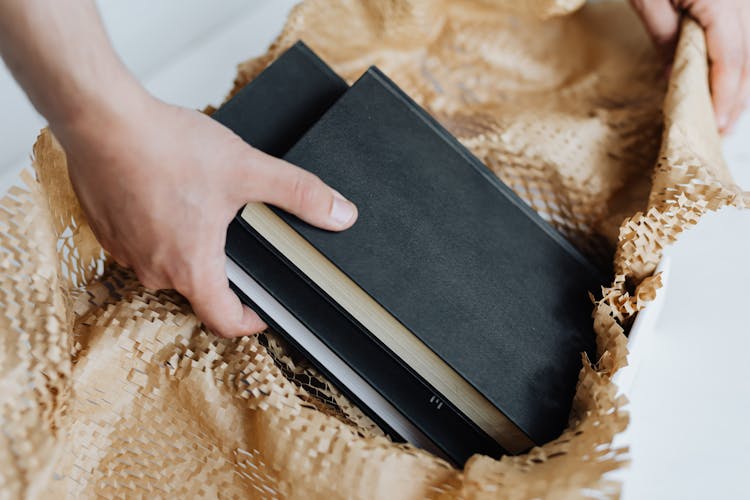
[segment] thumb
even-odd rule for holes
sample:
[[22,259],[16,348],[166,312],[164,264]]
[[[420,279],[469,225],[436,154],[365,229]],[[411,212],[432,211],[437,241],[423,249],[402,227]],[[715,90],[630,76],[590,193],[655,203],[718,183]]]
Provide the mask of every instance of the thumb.
[[718,18],[707,17],[698,19],[706,31],[706,42],[710,65],[710,83],[713,102],[719,128],[723,132],[727,132],[742,111],[750,89],[748,81],[748,50],[749,44],[743,35],[744,28],[741,16],[735,16],[732,12],[724,11],[718,11]]
[[182,290],[178,289],[190,302],[196,315],[213,333],[224,338],[230,338],[257,333],[268,327],[253,310],[243,305],[235,293],[229,288],[225,268],[225,257],[222,253],[212,257],[206,262],[201,264],[201,269],[195,277],[192,284]]
[[671,0],[631,0],[631,3],[641,19],[646,29],[657,48],[665,59],[671,62],[676,45],[679,32],[680,18],[680,14],[675,8]]
[[248,183],[244,192],[244,201],[260,201],[272,204],[290,213],[311,224],[324,229],[335,231],[347,229],[356,221],[358,213],[355,205],[325,183],[315,175],[290,163],[255,150],[251,167],[246,175]]

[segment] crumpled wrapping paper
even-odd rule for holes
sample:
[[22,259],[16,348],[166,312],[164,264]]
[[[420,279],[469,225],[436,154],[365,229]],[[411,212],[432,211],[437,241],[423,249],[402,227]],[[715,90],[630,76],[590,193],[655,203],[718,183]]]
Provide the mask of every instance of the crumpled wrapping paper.
[[613,263],[614,281],[594,293],[593,320],[600,357],[582,369],[568,429],[557,439],[522,456],[497,459],[474,455],[461,471],[421,450],[393,442],[273,333],[230,341],[216,338],[197,321],[185,300],[174,292],[145,290],[132,273],[109,260],[92,235],[68,181],[64,152],[49,132],[43,130],[34,148],[35,177],[25,174],[26,189],[15,188],[0,201],[0,423],[0,497],[122,497],[139,496],[297,498],[564,498],[618,496],[620,485],[602,476],[627,461],[627,450],[612,448],[613,436],[625,428],[629,419],[610,377],[626,362],[626,329],[660,286],[660,277],[652,275],[663,249],[707,212],[727,205],[744,206],[746,197],[733,183],[722,158],[708,90],[705,41],[697,24],[685,20],[669,83],[636,17],[622,4],[595,4],[579,9],[581,0],[492,1],[488,0],[311,0],[296,8],[268,54],[240,65],[235,88],[239,88],[300,37],[346,78],[353,81],[369,64],[377,64],[454,133],[505,182],[592,258]]

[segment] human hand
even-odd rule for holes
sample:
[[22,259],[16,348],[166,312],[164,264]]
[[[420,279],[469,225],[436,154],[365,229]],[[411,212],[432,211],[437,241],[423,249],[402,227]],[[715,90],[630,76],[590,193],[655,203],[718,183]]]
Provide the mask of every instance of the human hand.
[[249,146],[225,127],[199,112],[168,105],[150,97],[141,89],[124,96],[118,93],[118,102],[127,104],[94,111],[51,126],[66,151],[72,183],[93,230],[102,245],[119,263],[133,268],[144,285],[152,289],[174,288],[189,300],[195,312],[210,329],[222,337],[234,337],[260,331],[266,326],[253,311],[243,305],[229,288],[226,276],[224,248],[227,226],[238,210],[248,202],[261,201],[278,206],[321,228],[336,231],[352,226],[357,216],[356,207],[312,174],[279,159],[267,155]]
[[678,35],[680,15],[683,12],[695,19],[705,31],[710,68],[709,78],[717,123],[722,133],[729,131],[746,106],[750,95],[750,0],[631,0],[631,3],[639,14],[656,45],[671,63]]

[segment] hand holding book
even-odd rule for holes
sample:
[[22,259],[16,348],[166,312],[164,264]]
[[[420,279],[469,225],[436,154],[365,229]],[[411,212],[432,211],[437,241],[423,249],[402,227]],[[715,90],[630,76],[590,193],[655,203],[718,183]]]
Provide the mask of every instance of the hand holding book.
[[118,59],[107,38],[93,1],[4,2],[0,34],[2,55],[40,113],[44,115],[67,153],[71,180],[91,226],[100,242],[120,263],[132,267],[146,286],[156,289],[175,288],[189,299],[199,317],[217,334],[230,337],[257,332],[266,325],[229,290],[225,269],[224,243],[227,227],[237,211],[249,201],[262,201],[284,208],[314,225],[331,230],[343,230],[356,220],[356,208],[315,176],[249,146],[229,130],[199,112],[168,105],[150,96]]
[[356,207],[312,174],[251,147],[222,125],[199,112],[166,105],[147,96],[130,100],[127,112],[106,116],[94,116],[91,123],[54,127],[68,154],[71,179],[98,239],[117,261],[134,269],[145,286],[154,289],[174,288],[188,298],[198,316],[218,335],[230,337],[257,332],[265,328],[265,323],[230,291],[226,276],[224,246],[227,226],[239,209],[248,202],[261,201],[280,207],[319,227],[333,231],[345,229],[357,219]]

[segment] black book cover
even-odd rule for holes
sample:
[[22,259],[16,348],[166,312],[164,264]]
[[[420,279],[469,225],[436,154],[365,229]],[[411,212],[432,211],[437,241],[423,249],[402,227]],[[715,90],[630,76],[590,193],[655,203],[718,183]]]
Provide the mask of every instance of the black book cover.
[[588,293],[601,283],[597,272],[575,248],[379,71],[371,67],[292,148],[283,158],[312,172],[353,201],[359,208],[359,219],[351,229],[337,234],[315,228],[280,210],[275,212],[498,408],[533,441],[541,444],[559,435],[567,421],[581,363],[580,352],[587,352],[593,358],[595,349]]
[[[315,229],[282,212],[276,212],[498,407],[537,443],[557,436],[567,420],[582,352],[594,353],[590,308],[585,291],[596,289],[601,279],[580,254],[452,137],[376,69],[371,69],[347,92],[347,85],[302,45],[298,43],[214,115],[252,145],[278,156],[295,144],[284,158],[313,172],[354,201],[360,209],[360,219],[351,230],[338,234]],[[439,412],[433,402],[443,400],[422,380],[390,354],[353,319],[292,267],[239,218],[230,226],[226,253],[393,403],[454,461],[460,464],[474,452],[498,455],[502,449],[447,402]]]
[[348,88],[347,83],[328,67],[303,42],[298,42],[285,52],[211,116],[222,123],[249,144],[266,153],[278,157],[283,156],[299,139]]
[[[370,337],[356,321],[329,301],[315,286],[304,279],[261,242],[253,230],[238,216],[228,228],[226,254],[268,292],[280,302],[398,409],[431,440],[436,451],[460,465],[475,452],[498,456],[505,452],[501,447],[446,402],[407,367]],[[271,154],[282,155],[323,113],[349,87],[302,43],[297,43],[221,108],[213,116],[255,147]],[[348,390],[345,381],[337,381],[326,367],[311,359],[320,370],[394,439],[403,439],[388,424]],[[280,327],[275,320],[259,308],[254,307],[267,323],[299,349],[299,344]],[[250,299],[233,286],[244,302],[254,306]]]

